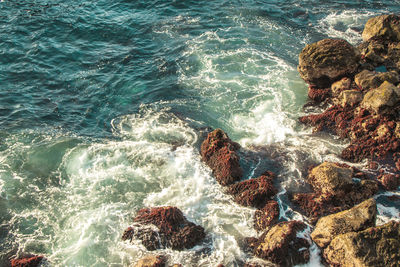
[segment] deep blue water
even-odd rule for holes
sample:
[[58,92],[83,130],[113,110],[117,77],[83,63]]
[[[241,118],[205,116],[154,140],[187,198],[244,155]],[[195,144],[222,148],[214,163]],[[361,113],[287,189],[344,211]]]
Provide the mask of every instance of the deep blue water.
[[[302,107],[307,101],[307,88],[296,72],[299,51],[308,43],[329,37],[344,38],[356,46],[361,40],[361,32],[367,19],[378,14],[400,12],[400,1],[92,1],[4,1],[0,4],[0,265],[13,255],[24,253],[44,254],[54,266],[127,266],[146,251],[140,244],[129,245],[120,241],[121,234],[136,210],[147,205],[177,205],[187,217],[206,228],[210,236],[203,246],[210,248],[209,254],[200,256],[196,249],[185,252],[165,251],[172,259],[187,265],[212,266],[221,263],[232,266],[249,259],[240,248],[240,241],[244,236],[255,235],[252,225],[253,211],[234,205],[215,182],[207,168],[201,163],[197,148],[205,129],[221,127],[246,148],[265,147],[265,157],[283,161],[280,171],[283,201],[285,190],[304,188],[301,171],[306,163],[334,159],[345,144],[335,138],[312,136],[310,130],[297,123],[297,117],[303,113]],[[258,163],[258,159],[246,163],[246,174],[262,172],[269,163]],[[286,218],[299,218],[286,202]]]

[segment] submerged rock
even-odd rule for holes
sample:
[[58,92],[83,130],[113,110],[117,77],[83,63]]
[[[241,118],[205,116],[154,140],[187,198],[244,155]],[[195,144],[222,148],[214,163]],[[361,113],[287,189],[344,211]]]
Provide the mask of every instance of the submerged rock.
[[258,257],[268,260],[281,266],[292,266],[294,265],[308,262],[309,258],[309,247],[310,245],[306,239],[298,237],[298,233],[304,230],[306,226],[303,222],[297,221],[291,221],[287,222],[282,222],[272,227],[261,235],[262,236],[252,244],[254,254]]
[[354,207],[348,210],[343,211],[338,213],[323,217],[319,219],[314,230],[311,235],[312,238],[315,243],[322,248],[327,246],[331,242],[333,238],[340,234],[351,232],[360,231],[375,225],[377,210],[376,205],[376,201],[373,199],[369,199]]
[[398,42],[400,41],[400,17],[396,15],[383,15],[375,17],[368,20],[364,28],[362,35],[363,41],[367,41],[372,38],[379,38],[393,41]]
[[271,200],[266,203],[266,205],[261,209],[260,209],[255,212],[254,224],[254,228],[258,231],[264,231],[269,227],[277,223],[277,222],[279,218],[279,205],[277,201]]
[[163,256],[148,255],[140,259],[134,266],[135,267],[165,267],[166,265],[166,258]]
[[45,260],[44,256],[29,256],[31,257],[27,257],[19,259],[12,259],[11,262],[11,267],[34,267],[39,266],[40,263],[44,260]]
[[340,235],[333,239],[329,246],[324,251],[324,256],[328,263],[334,266],[368,266],[372,267],[379,266],[400,266],[400,223],[392,221],[384,225],[377,227],[372,227],[360,232],[352,232]]
[[267,172],[257,178],[254,178],[233,184],[228,187],[227,192],[228,193],[233,195],[236,202],[244,206],[248,206],[252,207],[261,208],[273,197],[274,197],[277,191],[273,184],[275,176],[272,172]]
[[225,132],[220,129],[217,129],[209,133],[207,137],[203,142],[201,146],[201,153],[202,159],[212,170],[217,180],[220,184],[225,186],[233,183],[241,179],[243,172],[240,166],[239,161],[239,157],[236,151],[240,148],[239,144],[232,141]]
[[168,247],[176,250],[180,250],[192,248],[202,240],[205,236],[205,232],[203,228],[187,220],[179,209],[175,207],[158,207],[156,208],[146,208],[139,210],[134,220],[134,225],[126,229],[122,238],[124,240],[132,240],[133,238],[137,238],[141,240],[143,245],[149,250],[154,250],[163,247]]
[[306,46],[299,55],[299,63],[298,70],[302,79],[306,82],[319,88],[324,88],[329,87],[335,81],[344,76],[352,75],[357,70],[360,59],[360,53],[350,44],[347,41],[338,39],[325,39]]

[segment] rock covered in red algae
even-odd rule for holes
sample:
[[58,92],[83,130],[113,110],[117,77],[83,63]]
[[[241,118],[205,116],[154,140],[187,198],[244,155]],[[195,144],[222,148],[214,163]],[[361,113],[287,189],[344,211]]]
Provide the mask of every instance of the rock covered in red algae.
[[134,266],[135,267],[165,267],[166,265],[166,258],[163,256],[149,255],[140,259]]
[[236,152],[241,146],[237,143],[232,141],[225,132],[220,129],[217,129],[209,133],[207,137],[203,142],[201,146],[201,153],[202,159],[212,170],[217,180],[220,184],[225,186],[233,183],[241,179],[243,172],[241,167],[240,167],[238,154]]
[[11,262],[11,267],[34,267],[39,266],[40,263],[45,259],[44,256],[31,256],[29,257],[22,258],[20,259],[12,259]]
[[299,56],[299,63],[298,70],[302,79],[308,84],[313,85],[317,88],[325,88],[330,87],[331,83],[341,78],[342,77],[352,75],[357,69],[359,65],[360,57],[359,51],[346,41],[338,39],[326,39],[307,45],[302,51]]
[[309,247],[310,245],[306,239],[298,237],[298,233],[306,229],[306,225],[302,222],[298,221],[288,221],[279,223],[263,233],[259,239],[255,240],[253,238],[253,244],[250,246],[254,248],[253,252],[256,256],[280,265],[281,266],[292,266],[294,265],[308,262],[309,258]]
[[352,208],[341,212],[323,217],[319,219],[314,230],[311,234],[311,237],[315,243],[319,246],[323,248],[327,246],[331,242],[333,238],[340,234],[359,231],[364,230],[369,227],[375,226],[376,217],[377,213],[376,201],[373,199],[369,199]]
[[254,178],[233,184],[228,187],[227,192],[228,193],[233,195],[236,202],[242,205],[251,207],[260,208],[264,207],[267,202],[273,197],[274,197],[277,191],[273,184],[275,176],[272,172],[267,172],[257,178]]
[[363,41],[367,41],[373,38],[377,38],[384,39],[396,42],[400,42],[400,16],[394,15],[383,15],[375,17],[368,20],[364,28],[362,35]]
[[149,250],[154,250],[163,247],[169,247],[176,250],[180,250],[192,248],[202,240],[205,236],[205,232],[203,228],[187,220],[179,209],[175,207],[157,207],[155,208],[146,208],[139,210],[134,220],[134,225],[126,229],[122,238],[124,240],[136,238],[140,239],[145,247]]
[[400,179],[399,174],[393,174],[387,173],[378,176],[378,179],[381,183],[385,190],[392,191],[397,190],[400,185]]
[[366,266],[370,267],[379,266],[400,266],[400,223],[392,221],[384,225],[376,227],[372,227],[359,232],[351,232],[339,235],[334,238],[330,244],[324,251],[324,256],[327,262],[332,266]]
[[378,192],[378,183],[373,180],[364,179],[359,182],[355,182],[351,179],[356,175],[352,169],[341,166],[336,163],[324,162],[324,163],[312,169],[309,174],[308,180],[312,186],[315,193],[294,193],[291,199],[310,219],[310,223],[315,223],[319,217],[339,212],[343,210],[348,209],[361,202],[371,197]]
[[267,202],[267,204],[261,209],[260,209],[255,212],[254,224],[254,228],[258,231],[264,231],[269,227],[277,223],[277,222],[279,218],[279,205],[277,201],[271,200]]

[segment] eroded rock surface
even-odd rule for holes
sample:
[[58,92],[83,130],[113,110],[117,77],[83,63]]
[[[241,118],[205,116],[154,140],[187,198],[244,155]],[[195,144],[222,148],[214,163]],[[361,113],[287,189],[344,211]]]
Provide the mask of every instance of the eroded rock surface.
[[368,20],[364,28],[362,35],[363,41],[367,41],[372,38],[378,38],[385,39],[398,42],[400,41],[400,17],[396,15],[383,15],[375,17]]

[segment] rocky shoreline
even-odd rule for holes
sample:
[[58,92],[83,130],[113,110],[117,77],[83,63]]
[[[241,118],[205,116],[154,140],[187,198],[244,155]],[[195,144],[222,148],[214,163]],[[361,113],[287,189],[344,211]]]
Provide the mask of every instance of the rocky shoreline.
[[[337,162],[323,162],[316,166],[311,166],[306,181],[314,192],[290,194],[289,198],[295,208],[308,219],[309,224],[299,221],[281,221],[278,203],[275,199],[277,194],[275,174],[267,169],[261,176],[243,181],[243,170],[239,162],[240,145],[230,139],[220,128],[210,132],[201,145],[201,159],[210,167],[216,180],[238,205],[255,208],[254,227],[260,234],[258,238],[250,237],[243,241],[247,253],[280,266],[291,266],[308,262],[310,258],[311,239],[320,249],[324,264],[331,266],[400,266],[400,223],[392,221],[383,225],[376,226],[377,207],[374,197],[378,192],[398,190],[400,183],[400,15],[383,15],[369,19],[362,34],[363,42],[356,48],[344,40],[336,39],[325,39],[306,46],[300,54],[298,70],[303,80],[309,84],[308,95],[314,105],[329,106],[323,113],[303,116],[298,121],[314,128],[314,132],[325,131],[350,141],[350,145],[342,151],[341,156],[345,161],[352,162],[368,161],[368,172]],[[137,238],[150,252],[164,247],[179,250],[190,249],[203,241],[207,234],[203,227],[188,221],[177,207],[151,207],[139,210],[131,225],[125,231],[121,239],[131,241]],[[167,260],[164,256],[155,254],[139,260],[135,266],[166,266]],[[40,255],[11,260],[11,266],[38,266],[45,258]],[[261,264],[245,263],[244,266],[265,266]]]

